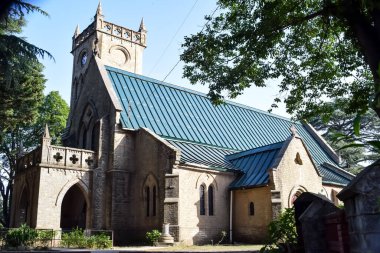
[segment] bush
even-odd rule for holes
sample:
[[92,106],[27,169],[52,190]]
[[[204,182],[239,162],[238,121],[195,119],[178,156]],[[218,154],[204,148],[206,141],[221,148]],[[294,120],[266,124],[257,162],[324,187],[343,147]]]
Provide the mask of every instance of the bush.
[[146,233],[146,238],[151,245],[154,245],[154,243],[158,242],[159,238],[160,238],[161,234],[158,230],[153,230],[151,231]]
[[280,214],[280,216],[269,224],[268,229],[269,237],[268,242],[259,252],[290,252],[290,249],[296,245],[297,241],[297,235],[295,223],[294,208],[286,208],[284,212]]
[[96,248],[101,249],[111,248],[112,246],[112,240],[111,242],[110,237],[104,234],[94,235],[95,239],[95,244]]
[[15,228],[8,230],[7,234],[5,236],[5,243],[6,247],[21,247],[19,246],[27,247],[31,246],[36,238],[37,238],[38,234],[36,230],[31,228],[27,225],[26,224],[22,224],[19,228]]
[[86,246],[86,239],[84,235],[83,230],[79,228],[77,228],[72,231],[68,233],[63,233],[61,237],[61,244],[63,244],[63,246],[70,247],[81,248],[85,248]]
[[38,237],[37,235],[38,246],[43,248],[47,248],[52,245],[51,244],[51,243],[55,236],[55,232],[52,230],[37,230]]
[[61,246],[65,247],[84,248],[93,248],[100,249],[111,248],[112,246],[112,242],[110,239],[110,237],[104,234],[101,234],[89,236],[85,236],[83,230],[78,228],[76,228],[71,232],[62,234],[61,239]]

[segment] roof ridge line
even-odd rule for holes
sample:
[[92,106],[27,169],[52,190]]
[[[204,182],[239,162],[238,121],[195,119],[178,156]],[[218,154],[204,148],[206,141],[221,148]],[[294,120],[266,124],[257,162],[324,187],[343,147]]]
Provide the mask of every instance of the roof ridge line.
[[343,174],[347,174],[345,175],[344,176],[348,175],[352,177],[355,177],[355,175],[350,172],[343,169],[335,165],[328,162],[324,162],[324,163],[320,165],[324,166],[323,165],[328,167],[330,169],[335,170],[335,172],[343,176],[342,173]]
[[[194,90],[184,87],[166,82],[161,81],[153,78],[123,70],[113,67],[106,65],[104,66],[112,71],[117,72],[118,72],[122,74],[126,73],[132,77],[148,81],[153,82],[157,84],[166,86],[186,92],[201,96],[207,98],[209,101],[209,99],[205,93]],[[264,111],[264,110],[253,107],[229,100],[225,100],[225,103],[242,108],[260,113],[273,117],[277,118],[282,119],[295,124],[301,125],[303,124],[299,121],[294,122],[290,119],[286,117]]]
[[210,147],[220,149],[232,151],[237,152],[243,152],[243,151],[235,149],[228,148],[219,146],[217,146],[209,144],[198,142],[186,140],[175,138],[169,136],[159,135],[166,140],[171,141],[176,141],[180,142],[193,144],[197,145]]
[[256,154],[268,151],[270,151],[275,149],[279,149],[284,145],[285,141],[281,141],[283,142],[279,142],[262,146],[250,149],[235,153],[227,155],[226,154],[226,159],[231,160],[237,159],[246,156]]

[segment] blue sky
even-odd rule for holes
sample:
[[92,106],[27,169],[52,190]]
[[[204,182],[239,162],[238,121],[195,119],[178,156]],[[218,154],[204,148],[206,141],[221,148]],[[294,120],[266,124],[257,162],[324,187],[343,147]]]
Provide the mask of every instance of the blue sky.
[[[103,15],[107,21],[133,29],[138,29],[141,19],[144,18],[144,22],[148,31],[147,40],[147,47],[144,52],[143,69],[144,75],[160,80],[164,78],[178,61],[184,37],[200,31],[205,23],[204,16],[212,13],[216,7],[216,0],[102,0]],[[56,62],[46,59],[42,61],[45,66],[44,74],[47,80],[46,85],[46,93],[57,89],[69,105],[72,69],[72,56],[70,52],[73,34],[78,23],[81,31],[92,22],[99,0],[34,0],[33,3],[49,13],[50,17],[45,17],[36,13],[27,16],[28,24],[24,30],[23,36],[30,42],[50,52],[54,57]],[[250,88],[242,95],[233,101],[251,106],[265,111],[269,109],[277,93],[276,84],[272,83],[266,88]],[[177,85],[207,93],[207,87],[189,84],[188,80],[182,78],[182,63],[181,61],[165,81]],[[283,105],[273,113],[288,117]]]

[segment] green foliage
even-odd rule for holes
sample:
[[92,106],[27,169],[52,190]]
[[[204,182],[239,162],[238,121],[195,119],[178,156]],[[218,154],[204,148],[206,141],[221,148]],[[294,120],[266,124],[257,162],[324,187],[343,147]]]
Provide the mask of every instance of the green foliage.
[[[283,252],[286,250],[288,250],[297,243],[297,235],[295,223],[294,208],[286,208],[283,213],[281,213],[279,217],[271,222],[268,227],[268,231],[269,235],[268,243],[259,251],[261,252]],[[285,251],[288,252],[290,251]]]
[[161,234],[162,233],[157,230],[151,230],[153,231],[146,232],[146,238],[150,244],[154,245],[154,243],[158,242],[159,239],[161,235]]
[[70,247],[81,248],[85,248],[86,246],[86,238],[84,234],[82,229],[77,228],[72,231],[68,233],[63,233],[61,237],[61,245],[70,248]]
[[[380,120],[372,109],[370,110],[360,116],[360,121],[356,120],[358,116],[354,114],[345,114],[341,109],[335,109],[328,118],[323,118],[320,116],[313,118],[310,122],[316,130],[320,131],[327,142],[336,150],[337,150],[345,162],[348,170],[353,173],[358,173],[363,167],[360,163],[364,162],[367,163],[373,162],[380,158],[380,147],[377,147],[376,144],[380,138]],[[335,103],[331,103],[331,107],[339,108]]]
[[6,247],[14,247],[27,246],[31,246],[36,238],[38,237],[38,234],[36,230],[31,228],[28,225],[24,224],[17,228],[9,229],[5,237],[5,241]]
[[37,235],[38,233],[36,240],[37,238],[37,245],[35,245],[44,249],[49,248],[49,246],[51,246],[52,241],[55,237],[55,231],[51,230],[37,230]]
[[76,248],[90,248],[101,249],[112,248],[112,242],[110,239],[110,237],[102,233],[97,235],[85,236],[83,230],[78,228],[77,228],[72,231],[68,233],[63,233],[61,237],[61,246],[71,248],[69,247]]
[[336,1],[312,0],[305,1],[291,0],[254,0],[250,1],[236,0],[218,0],[218,14],[214,17],[206,17],[208,22],[203,31],[185,38],[181,60],[185,62],[184,75],[192,84],[199,83],[210,86],[209,97],[217,104],[224,100],[224,91],[230,99],[242,94],[244,89],[253,85],[260,87],[266,86],[268,81],[278,78],[280,95],[274,100],[274,105],[281,101],[285,102],[288,113],[297,113],[298,118],[309,118],[331,112],[332,108],[325,102],[338,97],[345,113],[362,114],[372,107],[380,116],[380,80],[378,71],[380,59],[379,39],[380,35],[380,23],[375,21],[380,9],[380,2],[376,0],[350,1],[346,0]]
[[[25,152],[27,152],[39,145],[41,140],[45,124],[51,125],[50,132],[53,144],[60,143],[60,138],[65,128],[65,120],[68,118],[69,108],[65,101],[60,96],[58,92],[53,91],[44,97],[42,93],[44,80],[38,77],[37,72],[33,78],[34,81],[29,83],[31,90],[28,96],[30,101],[38,101],[38,109],[32,109],[32,105],[19,99],[16,94],[11,95],[9,99],[13,101],[12,113],[14,116],[6,118],[12,123],[12,127],[7,130],[0,131],[0,174],[2,178],[0,182],[0,192],[2,203],[2,215],[0,215],[0,221],[4,226],[8,226],[9,218],[9,206],[12,188],[12,181],[15,174],[16,162],[17,158]],[[32,117],[37,119],[26,121],[21,120],[28,117]],[[38,96],[35,92],[39,88]],[[3,95],[0,91],[0,97]]]

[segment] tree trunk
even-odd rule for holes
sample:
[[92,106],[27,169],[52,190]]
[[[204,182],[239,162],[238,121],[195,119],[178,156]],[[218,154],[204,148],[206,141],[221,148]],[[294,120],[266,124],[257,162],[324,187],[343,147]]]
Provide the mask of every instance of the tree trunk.
[[347,0],[342,3],[343,9],[343,15],[348,24],[348,25],[356,40],[352,42],[358,43],[360,50],[364,56],[364,60],[368,65],[372,74],[373,78],[374,97],[372,103],[372,107],[380,118],[380,73],[379,75],[380,67],[380,10],[378,6],[374,7],[373,11],[369,14],[369,18],[362,13],[358,1],[352,0]]

